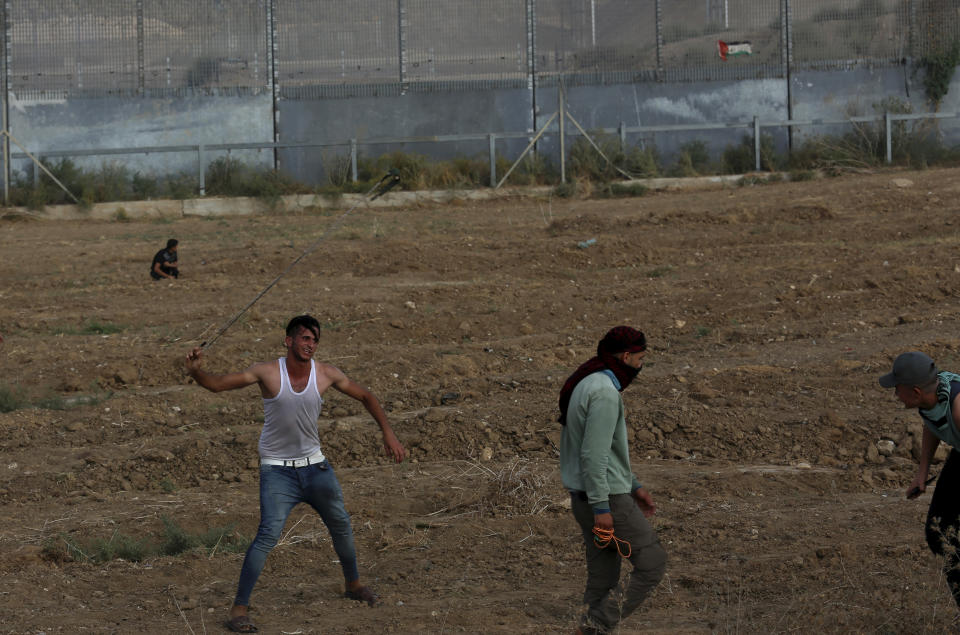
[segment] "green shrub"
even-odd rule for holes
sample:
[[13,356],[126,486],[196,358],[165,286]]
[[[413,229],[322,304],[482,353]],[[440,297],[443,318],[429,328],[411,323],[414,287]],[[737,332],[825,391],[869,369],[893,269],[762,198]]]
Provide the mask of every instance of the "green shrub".
[[[754,139],[751,135],[744,135],[739,146],[728,145],[722,156],[723,172],[730,174],[741,174],[756,171]],[[774,149],[773,136],[766,134],[761,134],[760,141],[760,170],[772,171],[778,169],[779,160]]]
[[352,163],[350,155],[331,154],[321,153],[321,161],[328,183],[335,188],[342,188],[352,181]]
[[98,564],[117,559],[139,562],[155,556],[176,556],[200,548],[212,555],[216,552],[241,553],[249,547],[250,540],[235,532],[233,525],[209,529],[200,533],[189,533],[168,517],[162,517],[163,531],[160,543],[150,539],[131,536],[115,531],[109,539],[101,538],[80,539],[66,534],[60,534],[45,541],[41,554],[47,559],[60,562],[78,561]]
[[950,44],[936,51],[927,54],[920,59],[916,66],[924,72],[923,82],[926,94],[931,104],[937,109],[948,91],[957,66],[960,62],[960,40],[953,40]]
[[655,148],[645,150],[634,146],[627,149],[621,148],[619,137],[594,131],[590,135],[603,154],[602,156],[585,137],[578,137],[571,146],[568,164],[569,172],[572,176],[603,183],[624,178],[622,171],[635,178],[656,176],[659,172],[658,159]]
[[157,179],[144,175],[139,172],[135,172],[131,178],[131,193],[134,198],[142,200],[150,200],[158,197],[160,190],[160,186]]
[[217,527],[211,528],[201,533],[190,533],[167,516],[161,518],[163,525],[163,533],[162,540],[158,548],[158,552],[163,555],[175,556],[199,548],[210,550],[215,548],[220,551],[235,553],[243,551],[248,547],[250,541],[235,532],[235,525],[231,524],[223,527]]
[[645,195],[649,189],[641,183],[623,183],[613,182],[608,184],[602,184],[594,190],[593,195],[596,198],[615,198],[638,197]]
[[5,385],[0,385],[0,412],[11,412],[23,408],[27,403],[20,388],[15,388]]

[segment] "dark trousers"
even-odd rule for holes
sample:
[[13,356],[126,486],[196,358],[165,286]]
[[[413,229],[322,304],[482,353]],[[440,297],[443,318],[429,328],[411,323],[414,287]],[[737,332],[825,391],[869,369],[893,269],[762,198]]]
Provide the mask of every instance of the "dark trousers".
[[[161,264],[160,268],[162,272],[168,275],[172,275],[174,278],[178,278],[179,275],[178,268],[174,267],[169,267]],[[151,277],[155,280],[160,280],[164,277],[157,274],[157,273],[152,270],[150,272]]]
[[615,537],[630,542],[632,553],[629,560],[633,567],[626,588],[615,591],[619,581],[622,558],[613,544],[602,549],[595,544],[593,535],[594,519],[593,510],[587,501],[576,494],[572,494],[572,511],[582,531],[586,550],[587,570],[587,582],[583,600],[588,606],[588,612],[582,624],[602,633],[612,631],[618,622],[635,611],[663,577],[666,565],[666,553],[660,544],[655,531],[629,494],[609,495],[609,501],[614,524]]
[[926,540],[933,553],[944,558],[943,571],[956,603],[960,608],[960,535],[960,495],[960,454],[955,448],[950,454],[941,471],[931,500],[926,522]]

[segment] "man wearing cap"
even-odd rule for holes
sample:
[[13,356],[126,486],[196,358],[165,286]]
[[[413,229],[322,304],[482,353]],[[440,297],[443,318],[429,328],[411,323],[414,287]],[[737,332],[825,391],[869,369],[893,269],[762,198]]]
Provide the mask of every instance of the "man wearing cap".
[[[582,531],[586,549],[587,579],[583,602],[589,606],[576,632],[584,635],[611,632],[621,620],[635,611],[663,577],[666,564],[666,554],[647,518],[656,512],[652,497],[641,485],[631,471],[623,402],[620,395],[641,370],[646,351],[644,334],[629,326],[619,326],[610,330],[598,344],[597,355],[584,363],[567,379],[560,393],[560,422],[564,427],[561,438],[560,459],[562,483],[570,491],[572,512]],[[629,583],[622,593],[613,592],[619,581],[621,553],[633,566]],[[615,539],[603,538],[612,532]]]
[[257,535],[248,549],[241,569],[237,592],[226,626],[234,632],[251,633],[257,631],[248,614],[250,596],[270,552],[277,543],[289,515],[296,505],[303,502],[313,507],[329,530],[345,579],[345,597],[375,605],[379,596],[360,582],[350,517],[345,508],[342,491],[331,465],[322,452],[317,425],[324,392],[331,387],[360,402],[380,426],[386,453],[399,463],[407,453],[396,437],[382,408],[373,393],[350,379],[335,366],[313,361],[321,327],[313,316],[301,315],[292,319],[286,329],[286,356],[274,361],[257,363],[240,372],[218,375],[208,373],[201,368],[201,347],[194,348],[188,355],[184,366],[196,383],[212,392],[237,389],[258,383],[264,404],[264,427],[259,440],[261,517]]
[[944,572],[956,603],[960,606],[960,535],[960,454],[957,449],[960,445],[960,399],[960,375],[948,372],[939,372],[933,360],[922,352],[913,351],[899,355],[894,362],[892,371],[879,379],[880,386],[894,388],[896,397],[908,408],[917,408],[924,426],[923,430],[918,472],[908,487],[907,498],[915,498],[926,490],[930,463],[941,440],[951,446],[951,451],[941,471],[930,503],[925,526],[927,543],[934,554],[945,558]]

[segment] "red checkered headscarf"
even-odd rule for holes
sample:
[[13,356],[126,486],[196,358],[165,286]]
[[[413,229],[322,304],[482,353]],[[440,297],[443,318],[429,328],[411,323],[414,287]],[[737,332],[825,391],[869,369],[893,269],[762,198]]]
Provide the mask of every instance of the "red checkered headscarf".
[[633,353],[646,350],[646,342],[644,334],[640,331],[628,326],[618,326],[608,331],[598,344],[596,356],[585,362],[566,380],[560,392],[559,405],[560,413],[559,420],[562,425],[566,425],[566,417],[571,395],[578,383],[587,376],[595,372],[608,368],[615,374],[620,384],[621,392],[627,387],[638,373],[640,369],[634,369],[615,357],[618,353],[627,352]]

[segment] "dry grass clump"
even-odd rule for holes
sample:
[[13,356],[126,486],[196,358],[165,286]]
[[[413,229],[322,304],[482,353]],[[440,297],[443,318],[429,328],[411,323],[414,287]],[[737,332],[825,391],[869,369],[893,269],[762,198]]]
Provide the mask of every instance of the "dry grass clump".
[[448,504],[429,515],[433,516],[456,511],[451,517],[470,515],[500,518],[541,514],[550,509],[561,506],[557,502],[560,485],[555,466],[549,466],[519,457],[502,466],[488,466],[478,461],[456,463],[457,472],[440,477],[445,480],[468,484],[464,486],[453,486],[452,490],[459,493],[456,501],[442,501]]

